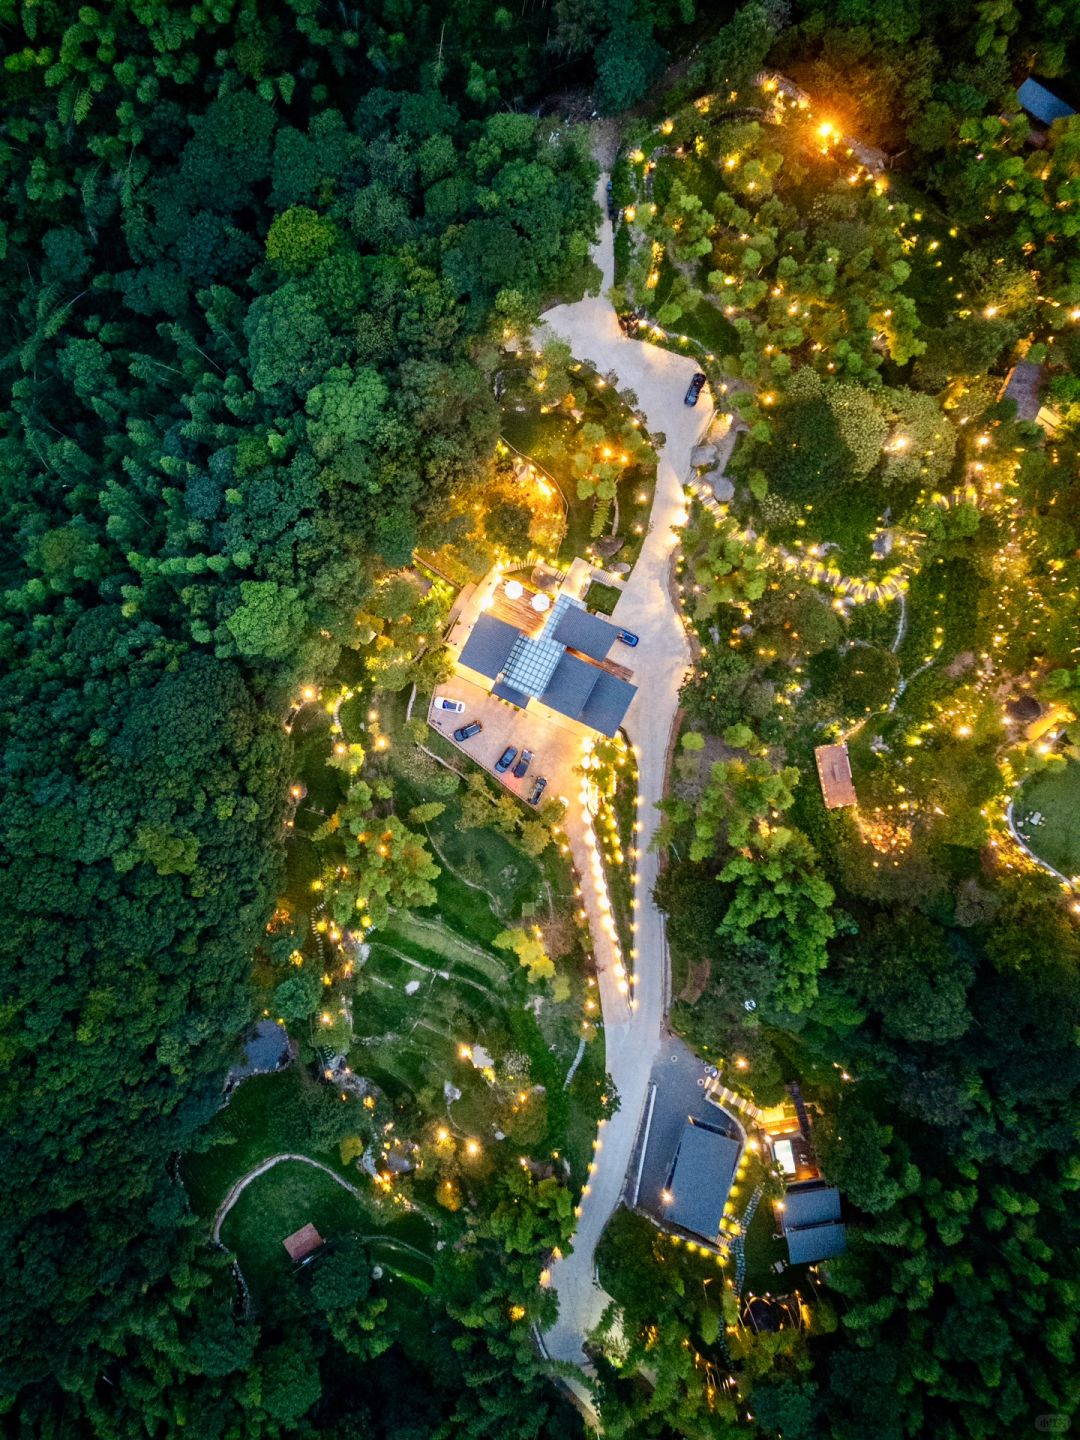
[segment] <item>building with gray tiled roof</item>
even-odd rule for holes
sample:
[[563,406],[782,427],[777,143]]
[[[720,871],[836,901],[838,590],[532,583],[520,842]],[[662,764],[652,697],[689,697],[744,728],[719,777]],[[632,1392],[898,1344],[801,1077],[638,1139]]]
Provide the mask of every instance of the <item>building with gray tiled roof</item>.
[[715,1243],[719,1235],[720,1224],[736,1170],[741,1148],[739,1140],[706,1123],[691,1119],[685,1123],[663,1196],[663,1214],[669,1223]]
[[637,690],[607,657],[619,631],[608,619],[590,613],[576,596],[561,593],[538,630],[532,634],[485,610],[479,614],[461,649],[457,664],[498,698],[525,710],[534,703],[554,717],[610,737],[615,735]]

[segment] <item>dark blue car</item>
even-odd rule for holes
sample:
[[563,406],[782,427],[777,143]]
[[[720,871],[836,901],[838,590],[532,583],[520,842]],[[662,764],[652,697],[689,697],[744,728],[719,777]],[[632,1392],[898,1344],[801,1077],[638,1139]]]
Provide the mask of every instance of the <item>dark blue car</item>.
[[516,746],[508,746],[504,751],[495,765],[495,772],[500,774],[505,773],[513,762],[517,752]]
[[527,802],[532,806],[537,806],[547,784],[547,778],[541,777],[536,780]]
[[689,406],[696,405],[702,389],[706,383],[707,379],[706,375],[701,372],[697,372],[693,377],[684,398],[684,403]]
[[514,777],[520,779],[525,775],[533,759],[533,755],[531,751],[527,749],[523,749],[520,756],[513,770]]
[[477,721],[473,721],[467,725],[456,729],[453,733],[454,740],[460,743],[468,740],[480,732],[483,728],[481,722]]

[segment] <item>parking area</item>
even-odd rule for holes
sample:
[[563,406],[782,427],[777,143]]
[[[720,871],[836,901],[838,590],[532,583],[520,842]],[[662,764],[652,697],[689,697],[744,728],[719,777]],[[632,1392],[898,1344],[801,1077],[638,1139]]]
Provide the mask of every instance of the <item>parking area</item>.
[[[462,677],[455,676],[435,691],[428,717],[431,726],[491,774],[511,792],[523,799],[528,797],[537,778],[543,776],[548,782],[543,798],[561,797],[568,801],[581,781],[572,772],[582,755],[583,737],[557,725],[544,716],[515,708]],[[519,753],[526,748],[534,755],[527,773],[519,779],[513,776],[513,766],[504,774],[495,773],[495,764],[509,745]],[[479,734],[459,744],[453,740],[453,731],[477,720],[484,726]],[[436,707],[442,696],[464,702],[465,710],[457,714]]]

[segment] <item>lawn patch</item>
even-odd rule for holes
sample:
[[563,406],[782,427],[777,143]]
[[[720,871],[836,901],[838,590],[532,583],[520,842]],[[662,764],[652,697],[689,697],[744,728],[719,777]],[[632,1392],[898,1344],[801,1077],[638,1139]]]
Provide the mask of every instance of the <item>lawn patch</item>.
[[585,594],[584,599],[586,606],[610,617],[622,593],[620,588],[596,581],[592,581]]
[[[1071,760],[1064,764],[1055,763],[1027,780],[1018,794],[1014,807],[1014,821],[1027,838],[1033,852],[1063,874],[1070,876],[1080,874],[1080,825],[1076,822],[1080,811],[1080,763]],[[1041,824],[1033,825],[1031,817],[1038,814],[1043,817]]]
[[254,1179],[241,1194],[222,1225],[221,1242],[236,1254],[240,1268],[256,1300],[264,1296],[291,1273],[293,1265],[283,1247],[283,1240],[307,1223],[313,1223],[325,1241],[362,1231],[366,1215],[358,1199],[326,1173],[298,1161],[283,1161]]

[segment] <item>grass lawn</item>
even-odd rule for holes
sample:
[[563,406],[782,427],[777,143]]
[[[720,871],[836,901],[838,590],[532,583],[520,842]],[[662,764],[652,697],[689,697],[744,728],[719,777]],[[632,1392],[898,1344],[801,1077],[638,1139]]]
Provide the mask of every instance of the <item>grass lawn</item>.
[[768,1196],[762,1196],[745,1237],[746,1263],[744,1293],[759,1294],[766,1291],[776,1292],[787,1288],[789,1271],[778,1273],[772,1268],[778,1260],[787,1260],[787,1247],[785,1241],[772,1239],[777,1230],[777,1222]]
[[332,1241],[350,1233],[372,1238],[372,1258],[423,1286],[431,1283],[433,1262],[413,1250],[424,1251],[431,1244],[431,1228],[416,1214],[388,1223],[325,1173],[300,1162],[284,1161],[255,1179],[243,1192],[223,1223],[221,1241],[236,1254],[242,1272],[256,1299],[266,1295],[294,1269],[281,1242],[307,1222],[313,1223],[324,1240]]
[[[204,1142],[218,1141],[199,1153],[189,1151],[183,1163],[185,1185],[193,1209],[200,1215],[211,1217],[234,1181],[270,1155],[283,1150],[298,1148],[275,1130],[274,1116],[293,1102],[302,1086],[316,1084],[294,1066],[279,1073],[252,1077],[239,1086],[228,1105],[219,1111],[200,1137]],[[312,1156],[345,1174],[337,1150],[322,1152],[311,1149]],[[348,1174],[355,1177],[354,1167]]]
[[429,825],[429,832],[444,868],[439,881],[440,910],[451,924],[458,920],[462,929],[486,943],[505,926],[504,919],[518,918],[524,905],[537,905],[541,891],[541,867],[515,845],[490,828],[461,828],[459,803],[451,799],[446,810]]
[[[1032,777],[1023,786],[1014,805],[1014,818],[1018,827],[1029,837],[1028,842],[1034,852],[1064,874],[1070,876],[1080,874],[1080,825],[1076,822],[1080,811],[1080,763],[1069,761],[1063,765],[1055,763]],[[1045,818],[1043,824],[1031,825],[1029,817],[1038,812]]]
[[607,585],[594,580],[589,586],[584,597],[585,603],[588,607],[605,615],[611,615],[622,593],[618,587]]
[[242,1272],[257,1300],[287,1276],[293,1268],[281,1242],[306,1223],[312,1222],[326,1241],[364,1230],[366,1214],[358,1199],[323,1172],[298,1162],[283,1162],[256,1178],[243,1192],[223,1223],[221,1241],[236,1254]]
[[[556,481],[567,504],[566,531],[558,551],[558,560],[566,565],[575,557],[584,555],[593,542],[592,525],[595,512],[593,499],[581,500],[577,494],[577,480],[571,468],[571,458],[576,448],[579,426],[593,421],[612,433],[624,425],[629,416],[617,393],[607,385],[602,387],[583,369],[573,375],[574,386],[587,391],[587,401],[580,421],[562,408],[543,414],[522,382],[515,382],[508,391],[501,416],[501,435],[518,451],[543,467]],[[618,533],[624,541],[616,560],[634,565],[647,530],[655,483],[655,465],[649,461],[640,465],[629,465],[620,477],[618,492]],[[610,531],[611,518],[604,529]]]
[[693,309],[686,311],[675,327],[678,331],[689,335],[696,340],[718,359],[725,356],[738,356],[741,347],[738,333],[716,304],[706,297]]
[[[631,853],[636,841],[635,823],[637,818],[637,773],[632,754],[627,759],[626,767],[618,772],[616,792],[610,805],[605,801],[597,818],[598,840],[619,941],[628,973],[634,969],[631,953],[634,941],[631,925],[633,916],[632,904],[634,864]],[[604,837],[608,832],[608,817],[615,822],[615,833],[625,862],[619,866],[608,853]]]
[[[814,504],[810,514],[805,514],[800,507],[799,518],[806,521],[805,527],[792,522],[787,524],[759,525],[760,529],[767,530],[770,540],[794,547],[797,540],[805,546],[813,543],[832,545],[827,559],[845,574],[875,580],[876,570],[883,567],[882,562],[873,560],[870,533],[877,528],[886,503],[880,491],[873,486],[864,487],[850,486]],[[782,485],[776,491],[782,495]]]

